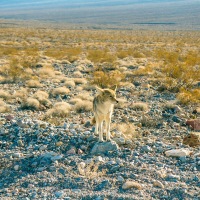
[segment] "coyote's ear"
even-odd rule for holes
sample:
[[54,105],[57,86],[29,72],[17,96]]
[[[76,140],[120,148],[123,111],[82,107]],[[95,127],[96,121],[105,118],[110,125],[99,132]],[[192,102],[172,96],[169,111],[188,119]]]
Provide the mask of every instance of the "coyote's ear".
[[116,92],[117,88],[117,85],[115,85],[110,88]]
[[104,89],[97,87],[99,86],[95,86],[96,89],[99,93],[104,91],[102,90]]

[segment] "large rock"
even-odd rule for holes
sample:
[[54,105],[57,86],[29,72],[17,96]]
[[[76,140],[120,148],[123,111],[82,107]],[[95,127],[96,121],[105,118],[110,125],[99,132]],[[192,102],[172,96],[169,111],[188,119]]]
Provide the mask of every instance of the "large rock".
[[91,151],[91,154],[96,155],[102,154],[106,154],[106,153],[115,151],[119,149],[118,144],[117,146],[116,142],[112,141],[108,142],[97,142],[93,147]]
[[185,137],[184,136],[183,143],[183,144],[188,145],[192,147],[196,147],[200,146],[200,132],[191,132],[190,135],[189,135]]
[[187,156],[191,154],[191,151],[187,149],[171,149],[173,150],[169,150],[165,152],[166,157],[167,156],[174,157],[180,157]]

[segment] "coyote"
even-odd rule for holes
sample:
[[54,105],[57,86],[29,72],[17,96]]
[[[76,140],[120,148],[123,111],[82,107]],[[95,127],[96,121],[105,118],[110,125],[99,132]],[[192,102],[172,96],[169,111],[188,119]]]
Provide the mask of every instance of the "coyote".
[[94,120],[96,121],[95,132],[98,136],[99,133],[99,141],[102,142],[103,142],[103,123],[105,120],[106,134],[106,141],[110,141],[110,126],[111,118],[113,110],[114,104],[118,103],[117,99],[116,98],[116,91],[117,87],[115,86],[114,90],[110,89],[102,89],[98,87],[96,87],[96,88],[99,93],[94,99],[93,102]]

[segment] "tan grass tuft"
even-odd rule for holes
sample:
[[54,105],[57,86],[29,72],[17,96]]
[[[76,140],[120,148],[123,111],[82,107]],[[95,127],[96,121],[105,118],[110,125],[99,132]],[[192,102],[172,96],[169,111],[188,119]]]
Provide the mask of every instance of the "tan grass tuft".
[[38,100],[34,98],[28,97],[30,98],[26,99],[23,103],[22,101],[21,109],[34,110],[39,110],[40,104]]
[[56,117],[60,117],[63,118],[68,116],[70,112],[71,108],[70,104],[69,104],[65,102],[59,102],[55,104],[52,109],[48,110],[46,114],[46,116]]
[[5,100],[7,100],[11,98],[11,95],[7,92],[3,90],[0,90],[0,98],[1,98]]
[[27,81],[26,82],[26,86],[30,88],[38,88],[44,86],[37,80],[29,80]]
[[54,97],[58,95],[65,95],[69,93],[70,91],[68,88],[64,87],[61,87],[53,89],[51,93]]
[[7,105],[6,104],[3,100],[0,99],[0,113],[7,113],[11,112],[11,108]]
[[82,100],[80,101],[75,104],[75,108],[76,112],[78,112],[79,113],[92,111],[92,102],[87,100]]
[[139,102],[135,102],[137,103],[132,103],[130,106],[130,108],[136,111],[147,111],[148,109],[148,104],[147,103]]

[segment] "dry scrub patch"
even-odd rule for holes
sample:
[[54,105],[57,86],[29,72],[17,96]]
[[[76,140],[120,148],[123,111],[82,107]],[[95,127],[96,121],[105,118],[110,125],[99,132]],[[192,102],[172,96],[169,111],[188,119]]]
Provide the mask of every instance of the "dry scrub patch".
[[39,88],[43,86],[38,80],[29,80],[27,81],[26,82],[26,86],[30,88]]
[[64,87],[58,87],[60,88],[56,88],[52,90],[50,94],[54,97],[56,97],[58,95],[65,95],[69,93],[70,91],[68,88]]
[[7,100],[11,98],[11,97],[10,93],[7,92],[3,90],[0,90],[0,98],[5,99],[3,100]]
[[4,101],[0,99],[0,113],[7,113],[11,112],[11,110],[10,106],[7,105]]
[[92,111],[92,102],[87,100],[82,100],[77,102],[76,102],[74,107],[77,113],[78,112],[79,113]]
[[21,107],[21,109],[34,110],[39,110],[40,106],[40,103],[37,99],[29,97],[29,98],[23,101]]
[[52,109],[49,109],[46,113],[46,117],[58,117],[63,118],[68,116],[70,112],[71,108],[70,104],[69,104],[65,102],[58,102],[57,104],[56,102]]
[[143,112],[148,110],[148,104],[147,103],[139,102],[135,102],[137,103],[132,103],[130,106],[130,108],[136,111],[143,111]]

